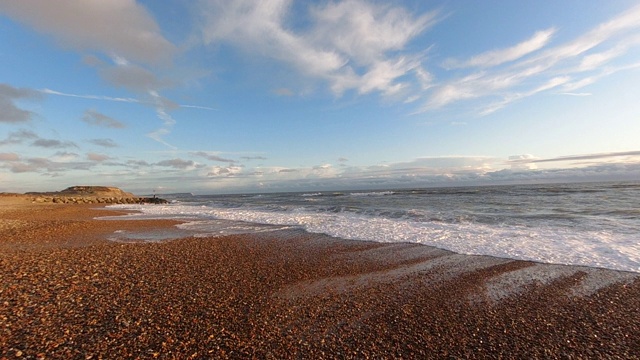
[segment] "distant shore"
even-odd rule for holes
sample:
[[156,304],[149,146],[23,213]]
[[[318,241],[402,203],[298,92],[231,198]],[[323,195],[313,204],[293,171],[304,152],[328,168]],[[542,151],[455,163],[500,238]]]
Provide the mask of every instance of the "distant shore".
[[123,214],[96,204],[65,204],[39,203],[24,195],[1,195],[0,204],[0,358],[368,358],[569,358],[640,358],[640,274],[583,267],[542,264],[483,256],[468,256],[417,244],[389,244],[344,240],[293,230],[212,238],[188,238],[155,243],[119,243],[105,240],[117,230],[136,232],[170,229],[178,222],[167,220],[94,220],[99,216]]

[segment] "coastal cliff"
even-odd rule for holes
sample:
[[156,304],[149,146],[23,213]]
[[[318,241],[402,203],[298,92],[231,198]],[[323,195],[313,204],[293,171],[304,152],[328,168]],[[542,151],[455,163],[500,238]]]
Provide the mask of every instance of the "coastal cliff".
[[55,192],[29,192],[25,194],[32,202],[39,203],[56,203],[67,204],[71,203],[82,204],[88,204],[92,203],[101,204],[122,204],[153,203],[158,204],[169,203],[166,200],[154,197],[139,197],[129,192],[124,191],[116,187],[98,186],[71,186],[61,191]]

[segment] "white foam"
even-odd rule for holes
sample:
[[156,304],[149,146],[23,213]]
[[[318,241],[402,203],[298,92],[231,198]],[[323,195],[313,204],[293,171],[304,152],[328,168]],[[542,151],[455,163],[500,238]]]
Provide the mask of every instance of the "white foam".
[[377,191],[375,192],[356,192],[348,194],[351,196],[381,196],[392,195],[396,192],[390,191]]
[[[309,212],[302,209],[286,212],[278,212],[242,209],[225,209],[177,204],[164,206],[152,205],[122,205],[116,207],[141,211],[140,215],[133,214],[128,217],[173,217],[198,220],[197,227],[193,225],[194,230],[206,232],[206,219],[221,219],[254,223],[300,227],[310,232],[326,234],[346,239],[367,240],[382,242],[409,242],[429,245],[463,254],[485,255],[558,264],[580,265],[636,272],[640,272],[640,248],[637,235],[627,234],[614,234],[604,231],[579,231],[567,228],[487,225],[475,223],[418,222],[407,219],[393,219],[342,212],[338,213],[321,213]],[[182,226],[189,228],[188,224]]]
[[589,296],[601,289],[614,284],[625,284],[637,279],[637,274],[623,272],[619,273],[607,271],[600,269],[581,267],[571,267],[559,265],[551,265],[541,266],[537,263],[532,266],[504,273],[490,279],[486,283],[486,293],[489,299],[496,302],[511,296],[519,294],[525,290],[527,286],[534,284],[548,285],[550,283],[559,279],[577,275],[581,273],[581,280],[572,286],[569,291],[569,295],[580,297]]

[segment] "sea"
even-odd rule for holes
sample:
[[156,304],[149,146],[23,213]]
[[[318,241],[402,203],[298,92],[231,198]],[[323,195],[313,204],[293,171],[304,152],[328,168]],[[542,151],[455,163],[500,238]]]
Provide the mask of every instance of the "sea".
[[[591,183],[519,185],[399,189],[218,195],[167,194],[158,196],[171,200],[167,205],[115,205],[110,207],[133,211],[125,217],[136,219],[176,219],[184,222],[177,227],[182,233],[200,237],[267,232],[294,229],[348,239],[392,243],[408,242],[432,246],[462,254],[484,255],[557,264],[579,265],[635,272],[640,272],[640,182]],[[129,234],[121,231],[111,239],[117,241],[139,240],[160,241],[170,237]]]

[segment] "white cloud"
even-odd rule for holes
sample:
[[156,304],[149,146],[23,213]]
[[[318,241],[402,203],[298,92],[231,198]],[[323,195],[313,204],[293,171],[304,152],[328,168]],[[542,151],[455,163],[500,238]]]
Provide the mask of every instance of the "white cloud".
[[536,168],[536,166],[534,163],[537,158],[530,154],[524,154],[522,155],[513,155],[508,158],[508,162],[511,166],[511,169],[518,170],[532,170]]
[[430,96],[426,105],[425,110],[443,107],[451,103],[459,101],[492,95],[505,89],[512,87],[519,82],[524,75],[519,73],[507,74],[494,74],[483,71],[474,73],[459,79],[454,79],[435,88]]
[[390,5],[376,4],[358,0],[347,0],[310,8],[309,15],[312,21],[310,28],[300,29],[290,26],[292,0],[267,0],[258,2],[249,0],[237,1],[212,0],[204,2],[203,10],[205,25],[202,31],[205,44],[229,43],[249,53],[273,59],[293,67],[299,72],[309,77],[326,81],[333,92],[338,95],[350,90],[366,93],[377,91],[387,95],[394,94],[408,85],[398,80],[420,66],[420,55],[398,55],[411,40],[435,22],[438,14],[434,12],[415,17],[402,8]]
[[343,54],[358,65],[373,65],[386,58],[388,52],[402,50],[411,39],[419,34],[436,21],[437,12],[432,12],[415,17],[402,8],[356,0],[351,1],[329,2],[323,7],[318,7],[312,10],[312,15],[316,22],[316,27],[307,37],[315,44],[334,49]]
[[206,174],[207,177],[231,176],[241,173],[242,169],[241,167],[237,166],[231,166],[225,167],[217,166],[213,166],[208,169],[208,171]]
[[[536,56],[523,62],[522,65],[526,67],[534,65],[547,69],[561,62],[569,59],[573,59],[606,42],[611,40],[616,36],[628,36],[627,31],[636,28],[640,28],[640,5],[627,10],[620,15],[607,22],[603,23],[572,41],[555,47],[543,52]],[[627,39],[634,39],[637,36],[633,35]],[[625,39],[617,41],[627,42]]]
[[578,66],[577,71],[588,71],[596,69],[602,66],[611,60],[616,58],[620,56],[626,52],[626,47],[618,46],[608,50],[584,56]]
[[538,93],[546,91],[557,87],[567,83],[570,81],[570,77],[557,77],[550,79],[545,83],[536,88],[529,91],[525,93],[514,93],[503,97],[502,101],[495,102],[484,107],[479,113],[481,116],[487,115],[501,109],[510,103],[524,98],[532,96]]
[[[205,189],[229,191],[291,191],[355,189],[441,186],[450,185],[469,185],[515,183],[534,181],[582,181],[622,179],[632,179],[640,173],[640,151],[571,156],[549,159],[541,159],[529,154],[512,156],[507,160],[499,158],[482,156],[450,156],[418,158],[412,161],[363,167],[335,167],[330,164],[324,164],[308,168],[262,167],[251,169],[242,169],[238,167],[212,167],[207,174],[208,182],[202,183]],[[543,162],[574,162],[563,167],[547,169],[537,169],[535,164]],[[593,162],[575,163],[588,160]]]
[[[482,67],[481,71],[475,70],[464,75],[443,82],[432,88],[419,112],[429,111],[466,100],[485,98],[501,98],[487,105],[479,107],[478,115],[486,115],[504,107],[514,101],[562,86],[560,93],[569,93],[595,82],[618,71],[635,68],[634,64],[611,66],[604,66],[624,55],[630,48],[640,46],[640,41],[636,30],[640,28],[640,6],[636,6],[570,41],[545,49],[549,36],[553,34],[552,30],[542,31],[528,41],[503,50],[491,51],[477,55],[466,61],[449,60],[449,65]],[[498,61],[500,57],[511,60],[513,63],[504,66]]]
[[345,60],[333,52],[314,48],[301,37],[287,29],[284,24],[291,4],[290,0],[268,0],[257,2],[249,0],[234,1],[215,0],[206,2],[204,13],[206,24],[203,30],[203,40],[208,44],[222,41],[229,42],[242,48],[246,51],[257,52],[262,55],[291,63],[311,73],[324,73],[333,71],[339,68],[344,64]]
[[545,46],[550,40],[556,31],[556,29],[553,28],[536,32],[530,39],[511,47],[505,49],[493,50],[474,56],[468,60],[462,61],[454,59],[449,59],[445,61],[444,66],[448,68],[481,67],[489,67],[498,65],[516,60]]
[[132,0],[111,0],[107,1],[95,0],[58,0],[54,1],[44,0],[0,0],[0,11],[15,19],[25,23],[44,33],[52,35],[65,45],[82,49],[96,50],[106,54],[111,54],[133,59],[146,63],[168,62],[176,51],[176,47],[163,37],[158,26],[153,18],[144,7]]
[[417,67],[421,64],[416,60],[410,60],[406,58],[400,58],[392,61],[380,61],[372,65],[368,71],[359,78],[358,92],[363,93],[368,93],[374,91],[379,91],[387,95],[395,94],[407,85],[395,81]]

